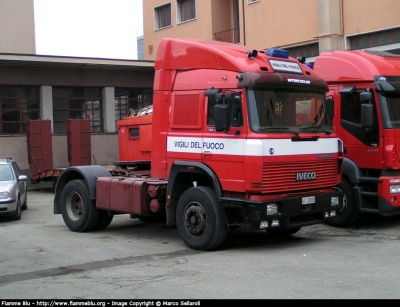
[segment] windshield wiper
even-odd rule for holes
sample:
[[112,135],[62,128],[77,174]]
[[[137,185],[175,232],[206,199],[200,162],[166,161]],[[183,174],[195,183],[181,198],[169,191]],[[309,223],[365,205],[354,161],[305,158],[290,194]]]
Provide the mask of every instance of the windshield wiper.
[[298,136],[300,134],[296,132],[291,130],[287,127],[283,126],[273,126],[271,127],[267,127],[261,128],[258,130],[263,131],[280,131],[289,132],[294,134]]
[[310,126],[307,126],[299,128],[299,131],[311,130],[312,131],[320,131],[324,132],[328,135],[330,135],[332,132],[326,130],[321,127],[321,125],[314,125]]

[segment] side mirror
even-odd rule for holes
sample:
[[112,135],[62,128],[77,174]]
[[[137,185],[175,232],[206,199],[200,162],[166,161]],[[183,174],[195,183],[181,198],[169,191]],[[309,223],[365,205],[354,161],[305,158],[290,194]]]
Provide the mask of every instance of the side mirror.
[[21,175],[23,174],[19,175],[18,179],[16,180],[20,181],[24,181],[28,179],[27,175]]
[[226,104],[218,104],[214,106],[215,124],[215,128],[217,132],[224,131],[228,131],[230,127],[230,121],[229,106]]
[[365,104],[364,102],[362,105],[361,103],[361,126],[364,128],[369,128],[373,126],[373,104],[369,103]]
[[372,93],[370,92],[363,92],[361,93],[360,94],[360,101],[361,103],[366,102],[370,102],[372,99]]
[[[360,93],[361,110],[361,126],[364,128],[369,128],[373,126],[373,104],[371,103],[372,99],[372,93],[368,91],[369,92],[364,92]],[[366,102],[368,103],[363,103]]]

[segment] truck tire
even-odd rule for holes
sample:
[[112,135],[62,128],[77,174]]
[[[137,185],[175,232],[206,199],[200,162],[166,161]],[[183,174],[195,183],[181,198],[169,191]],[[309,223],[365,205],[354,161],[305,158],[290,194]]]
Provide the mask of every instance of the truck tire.
[[214,191],[208,187],[201,186],[199,187],[193,187],[185,191],[181,196],[177,204],[176,217],[177,228],[180,236],[186,245],[190,248],[196,250],[207,251],[215,249],[222,244],[226,237],[228,230],[224,217],[224,213],[216,198]]
[[86,232],[94,229],[98,223],[100,215],[99,210],[95,206],[95,202],[91,200],[86,182],[83,180],[72,180],[67,183],[63,189],[61,195],[61,212],[65,223],[69,229],[75,232]]
[[343,209],[338,212],[337,216],[330,218],[326,219],[325,223],[332,226],[344,228],[352,226],[356,224],[358,220],[360,215],[356,207],[354,194],[352,186],[348,180],[342,177],[341,183],[336,187],[344,193],[343,200]]
[[95,228],[95,230],[100,230],[104,229],[109,226],[113,219],[113,215],[109,215],[109,213],[108,212],[103,210],[99,210],[99,219],[97,224]]

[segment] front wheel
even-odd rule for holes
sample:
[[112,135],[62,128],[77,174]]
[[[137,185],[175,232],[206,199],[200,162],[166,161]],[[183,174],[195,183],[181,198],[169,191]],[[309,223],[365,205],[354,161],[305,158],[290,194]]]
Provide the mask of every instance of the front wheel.
[[27,210],[28,207],[27,202],[27,190],[25,190],[25,198],[24,202],[21,207],[22,210]]
[[95,202],[91,199],[86,182],[83,180],[72,180],[65,185],[61,194],[61,212],[65,223],[69,229],[75,232],[83,232],[93,230],[96,226],[99,220],[99,210],[96,209]]
[[337,227],[341,227],[343,228],[352,226],[358,222],[360,214],[356,207],[355,199],[352,185],[350,183],[346,178],[342,178],[341,183],[336,187],[343,192],[343,207],[337,214],[337,216],[330,218],[326,219],[326,224]]
[[192,249],[206,251],[215,249],[222,244],[226,237],[228,230],[224,217],[224,213],[216,198],[214,191],[210,188],[201,186],[199,187],[193,187],[185,191],[181,196],[177,204],[176,219],[177,227],[179,235],[187,246]]
[[15,212],[12,217],[13,220],[20,220],[21,218],[21,213],[22,207],[21,209],[21,204],[19,196],[18,196],[16,208]]

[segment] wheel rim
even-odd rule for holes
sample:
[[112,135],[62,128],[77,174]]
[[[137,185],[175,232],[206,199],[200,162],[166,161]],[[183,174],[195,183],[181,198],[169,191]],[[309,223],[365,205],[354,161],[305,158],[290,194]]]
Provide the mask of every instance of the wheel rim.
[[190,203],[186,208],[184,214],[184,224],[186,229],[191,235],[196,236],[201,236],[204,232],[206,228],[207,223],[205,211],[203,207],[200,204],[196,203]]
[[81,198],[79,194],[75,192],[71,192],[68,197],[66,205],[67,212],[69,217],[73,220],[75,221],[79,220],[82,215],[83,211],[83,203]]

